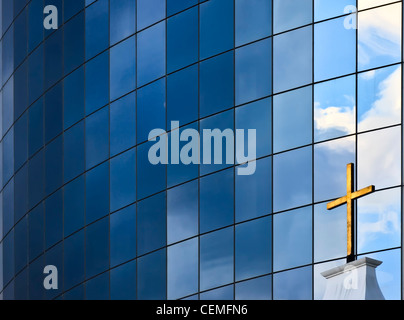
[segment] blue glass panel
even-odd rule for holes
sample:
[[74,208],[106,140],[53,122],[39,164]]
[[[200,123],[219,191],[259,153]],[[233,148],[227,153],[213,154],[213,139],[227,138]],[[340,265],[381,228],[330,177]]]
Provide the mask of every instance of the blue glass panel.
[[45,291],[43,284],[44,274],[43,275],[44,263],[44,256],[40,257],[30,264],[29,269],[29,299],[32,300],[43,300]]
[[136,201],[136,148],[129,151],[110,160],[110,166],[110,211],[113,212]]
[[147,141],[151,130],[158,129],[165,129],[166,120],[165,119],[166,108],[165,99],[165,79],[162,79],[142,88],[137,91],[137,139],[138,143]]
[[[28,298],[28,269],[24,269],[21,273],[17,275],[14,281],[15,287],[15,297],[14,295],[15,300],[20,301],[27,300]],[[4,297],[3,295],[3,299],[6,300]]]
[[137,149],[137,198],[141,199],[161,191],[165,189],[166,185],[166,166],[161,164],[156,165],[152,165],[149,160],[148,155],[150,147],[154,144],[151,142],[140,145]]
[[[312,81],[312,27],[305,27],[286,33],[274,37],[273,75],[274,81],[274,93],[279,92],[305,85]],[[295,1],[292,1],[294,6]]]
[[14,25],[11,25],[11,26],[3,37],[2,42],[3,40],[2,53],[2,74],[3,84],[7,81],[13,72],[14,68]]
[[3,154],[3,187],[9,179],[13,176],[14,172],[14,128],[12,128],[3,139],[3,146],[2,144],[3,150],[2,149]]
[[15,218],[14,217],[14,179],[13,179],[4,187],[3,192],[3,226],[3,235],[6,235],[14,225]]
[[45,94],[45,143],[47,143],[63,131],[63,87],[61,82],[60,82]]
[[271,286],[272,288],[272,280],[271,276],[266,276],[259,278],[242,282],[236,284],[235,293],[235,300],[272,300]]
[[69,19],[78,12],[83,9],[85,5],[85,1],[83,0],[77,0],[73,1],[64,1],[64,21],[66,21]]
[[289,0],[274,0],[273,7],[274,5],[274,33],[278,33],[287,30],[311,23],[313,18],[312,16],[313,10],[313,0],[303,0],[299,1]]
[[47,249],[52,246],[58,242],[63,239],[63,194],[61,190],[59,190],[48,198],[45,203],[45,243]]
[[71,288],[80,282],[84,281],[84,268],[85,263],[84,258],[84,232],[82,229],[80,232],[76,233],[72,236],[64,240],[64,289],[67,290]]
[[179,121],[180,126],[184,125],[196,120],[198,117],[198,66],[194,65],[168,76],[167,81],[167,127],[170,126],[171,121]]
[[267,39],[241,48],[236,51],[236,103],[237,105],[257,99],[271,94],[272,78],[271,53],[272,47],[272,39]]
[[87,115],[95,111],[109,102],[109,52],[105,52],[86,64],[85,80],[85,110]]
[[133,93],[129,95],[122,98],[115,102],[110,105],[110,151],[111,157],[129,148],[134,146],[136,143],[136,95],[137,94]]
[[109,212],[109,164],[110,163],[106,162],[101,165],[86,173],[86,203],[85,201],[86,209],[86,223],[88,224],[108,214]]
[[198,239],[194,237],[194,239],[169,247],[167,254],[167,285],[168,287],[167,298],[171,300],[180,298],[194,293],[198,291]]
[[63,73],[63,33],[62,29],[59,29],[46,40],[44,46],[45,53],[44,64],[45,86],[45,90],[49,89],[52,85],[62,77]]
[[136,32],[136,1],[130,0],[110,0],[110,44],[112,45]]
[[18,68],[14,74],[14,120],[18,119],[21,115],[26,109],[28,105],[28,62],[26,59],[23,64]]
[[200,238],[200,290],[205,290],[233,282],[234,258],[234,235],[233,228],[228,228],[216,232],[205,235]]
[[14,231],[15,237],[14,242],[15,240],[15,273],[17,274],[20,270],[26,266],[28,258],[28,218],[24,217],[15,227]]
[[198,181],[194,181],[166,191],[167,193],[167,236],[168,244],[174,243],[195,236],[198,232]]
[[9,129],[13,123],[14,117],[14,85],[13,76],[7,83],[4,87],[2,97],[2,128],[3,130],[2,135],[6,135],[5,134]]
[[111,48],[110,53],[110,100],[114,100],[127,93],[135,89],[136,85],[135,81],[136,79],[136,58],[135,54],[136,50],[136,39],[134,36],[126,40]]
[[14,198],[14,221],[16,222],[20,220],[24,216],[28,209],[28,165],[26,164],[17,172],[14,178],[15,188],[14,193],[15,191]]
[[344,20],[346,17],[335,19],[322,23],[316,25],[314,30],[315,34],[314,41],[315,45],[314,50],[315,59],[314,68],[315,81],[318,81],[354,72],[356,68],[356,33],[354,29],[346,29],[344,26]]
[[43,0],[33,0],[29,2],[28,11],[28,25],[29,35],[28,33],[29,38],[28,42],[29,52],[33,50],[43,39],[44,28],[43,25]]
[[138,290],[138,300],[162,300],[166,299],[166,251],[167,250],[163,249],[138,259],[138,272],[137,276]]
[[28,91],[28,103],[31,104],[43,93],[43,86],[44,74],[43,70],[44,64],[43,57],[43,45],[41,45],[29,56],[28,63],[28,84],[29,82]]
[[110,245],[111,263],[111,267],[121,264],[136,257],[136,205],[131,206],[113,214],[110,217]]
[[138,255],[142,255],[144,254],[160,248],[166,245],[166,193],[161,193],[138,203],[137,221],[138,225]]
[[273,280],[273,300],[308,300],[312,299],[312,267],[304,267],[306,268],[295,269],[293,270],[275,274]]
[[[166,40],[165,23],[162,22],[147,29],[137,34],[137,86],[140,87],[164,75],[166,67]],[[144,1],[150,2],[150,0],[146,0]]]
[[[84,34],[85,22],[84,13],[80,13],[80,14],[76,16],[64,26],[64,48],[63,46],[64,54],[64,73],[65,75],[69,73],[84,62]],[[66,2],[73,2],[77,3],[81,2],[77,0],[75,1],[64,1],[66,6]]]
[[274,271],[284,270],[311,263],[312,259],[312,207],[311,206],[300,209],[275,215],[273,218],[274,227]]
[[64,113],[63,117],[64,121],[64,127],[65,129],[71,126],[83,118],[84,114],[84,69],[82,66],[64,79]]
[[334,17],[344,14],[344,8],[350,5],[352,6],[356,6],[356,0],[339,0],[337,1],[333,0],[314,0],[314,17],[315,21],[323,20]]
[[14,163],[16,172],[24,163],[27,159],[28,153],[28,123],[27,119],[28,119],[27,113],[24,113],[22,117],[15,123],[14,130]]
[[271,231],[272,217],[267,217],[245,223],[236,226],[235,237],[235,262],[236,281],[245,279],[269,273],[272,271],[271,260],[272,262],[272,242]]
[[27,52],[28,34],[27,29],[27,10],[24,10],[17,18],[14,23],[14,67],[16,68],[23,60],[26,56]]
[[29,262],[36,258],[43,253],[44,249],[44,227],[45,229],[44,222],[44,207],[42,202],[35,209],[30,212],[28,217],[29,219],[28,223],[29,229]]
[[234,299],[234,288],[233,284],[228,286],[224,287],[206,292],[201,293],[200,296],[200,300],[209,300],[213,301],[214,300],[216,301],[225,300],[229,301]]
[[14,247],[14,229],[12,229],[9,234],[5,237],[2,244],[3,248],[3,255],[2,259],[3,269],[3,283],[6,284],[14,277],[14,273],[15,271],[14,266],[15,260],[14,256],[15,252]]
[[45,193],[48,195],[53,192],[61,186],[63,182],[63,140],[61,135],[46,146],[45,151]]
[[71,182],[64,187],[64,235],[68,236],[77,230],[84,226],[84,219],[85,215],[84,210],[85,195],[84,180],[84,176],[82,176]]
[[167,15],[169,16],[179,12],[197,4],[198,2],[198,0],[167,0]]
[[85,142],[86,150],[86,169],[90,168],[104,161],[108,158],[109,154],[109,107],[106,107],[86,118],[86,138]]
[[273,198],[275,212],[284,210],[310,203],[312,199],[312,148],[309,147],[304,148],[281,154],[274,157]]
[[272,159],[271,157],[256,161],[256,172],[252,175],[236,175],[236,222],[244,221],[247,220],[271,213],[272,207],[271,191],[272,189]]
[[35,155],[29,162],[29,176],[28,180],[29,182],[28,186],[29,194],[29,209],[33,208],[37,204],[43,199],[44,195],[44,153],[45,152],[41,151]]
[[276,95],[273,99],[274,119],[274,152],[278,152],[309,144],[312,142],[312,87],[309,86],[304,88],[288,92],[280,95]]
[[83,172],[85,167],[84,158],[85,154],[84,147],[84,122],[82,121],[71,128],[64,133],[64,182],[67,182],[76,177]]
[[109,0],[99,0],[91,6],[86,9],[85,29],[86,49],[86,60],[93,57],[108,47],[109,41]]
[[194,7],[167,20],[167,72],[172,72],[198,61],[198,8]]
[[[53,299],[58,296],[63,292],[62,280],[60,276],[63,272],[63,242],[60,242],[60,243],[53,247],[45,253],[45,265],[52,265],[56,267],[58,271],[58,289],[46,290],[45,295],[46,299],[48,300]],[[52,283],[56,283],[53,280],[52,281]]]
[[204,117],[224,110],[233,107],[234,103],[234,56],[233,51],[208,60],[201,63],[200,66],[200,117]]
[[85,254],[86,278],[90,278],[97,274],[102,272],[106,270],[109,266],[109,218],[107,217],[93,224],[86,228],[85,237],[86,241],[85,250]]
[[41,99],[29,108],[29,112],[28,123],[29,124],[28,131],[28,146],[29,154],[28,152],[29,158],[35,153],[43,146],[44,136],[44,113],[43,100]]
[[226,226],[234,223],[234,169],[229,169],[224,171],[205,177],[200,180],[200,232],[203,233]]
[[165,18],[166,6],[166,1],[162,0],[137,0],[137,30],[141,30]]
[[236,0],[235,4],[236,6],[235,10],[236,14],[236,47],[271,35],[272,31],[272,0]]
[[136,300],[136,261],[134,261],[113,269],[110,272],[110,280],[111,300]]
[[234,44],[234,0],[213,0],[200,4],[200,58],[204,59],[233,48]]
[[86,300],[98,300],[96,301],[105,300],[109,300],[109,272],[106,272],[101,275],[94,278],[87,282],[86,282],[85,286],[85,290]]

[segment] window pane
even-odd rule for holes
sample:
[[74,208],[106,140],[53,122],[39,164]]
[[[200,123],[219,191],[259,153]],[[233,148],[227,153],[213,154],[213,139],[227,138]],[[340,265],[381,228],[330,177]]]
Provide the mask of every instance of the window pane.
[[195,5],[198,3],[198,0],[167,0],[167,15],[169,16],[179,12],[185,9]]
[[110,0],[110,44],[112,45],[136,32],[136,1],[130,0]]
[[266,37],[271,35],[272,30],[272,5],[271,1],[265,0],[236,0],[235,4],[236,6],[236,31],[236,47],[252,41]]
[[236,222],[252,219],[263,215],[270,214],[272,209],[271,193],[272,186],[271,182],[272,178],[272,159],[271,157],[256,161],[256,172],[252,175],[236,175]]
[[58,242],[62,240],[63,236],[63,195],[60,189],[48,198],[45,203],[45,230],[46,250]]
[[271,98],[262,100],[240,107],[235,110],[236,123],[236,129],[245,129],[244,141],[240,141],[236,139],[236,148],[238,148],[240,143],[244,142],[244,146],[247,146],[248,140],[248,136],[247,134],[249,129],[256,129],[256,158],[258,158],[271,154],[272,150],[272,120],[271,122],[272,114],[272,101]]
[[84,221],[85,217],[84,208],[85,197],[84,176],[81,176],[64,187],[64,236],[66,237],[84,226]]
[[206,292],[201,293],[200,296],[200,300],[214,300],[216,301],[225,300],[229,301],[234,299],[234,288],[233,284],[228,286],[224,287]]
[[161,193],[138,203],[137,212],[138,234],[138,255],[142,255],[160,248],[166,245],[166,193]]
[[[137,34],[137,40],[137,87],[142,86],[164,75],[166,67],[166,39],[165,23],[162,22],[147,29]],[[151,0],[143,0],[147,2]]]
[[115,213],[110,216],[110,243],[111,267],[121,264],[136,257],[136,206],[134,205]]
[[358,79],[358,131],[364,131],[387,126],[401,123],[401,92],[402,88],[401,83],[401,66],[395,66],[386,68],[374,70],[364,73],[359,74]]
[[101,0],[96,2],[90,6],[86,10],[86,19],[85,23],[86,27],[85,33],[86,45],[86,59],[90,59],[108,47],[109,41],[109,0]]
[[86,118],[86,125],[85,129],[86,135],[86,167],[87,169],[91,168],[107,159],[109,155],[109,107],[106,107]]
[[233,107],[234,103],[234,54],[231,52],[213,58],[203,62],[200,65],[200,117],[204,117],[224,110]]
[[289,269],[311,263],[312,259],[312,207],[311,206],[288,212],[277,214],[273,217],[274,229],[274,271]]
[[278,33],[287,30],[311,23],[313,18],[312,15],[312,0],[301,0],[297,1],[291,0],[273,0],[274,12],[274,33]]
[[347,17],[343,17],[338,19],[334,19],[323,23],[316,24],[314,29],[315,35],[314,41],[315,45],[314,51],[315,59],[315,71],[314,76],[316,81],[327,79],[355,72],[356,66],[356,29],[346,29],[344,25],[344,21]]
[[312,86],[307,87],[275,96],[273,101],[274,105],[274,152],[278,152],[309,144],[312,142]]
[[84,253],[84,231],[82,230],[70,237],[64,240],[64,287],[66,291],[81,282],[84,281],[84,270],[85,266]]
[[[298,87],[310,83],[312,80],[312,27],[307,27],[276,36],[274,39],[274,59],[273,63],[274,67],[274,92],[278,92]],[[292,1],[294,6],[295,2],[296,1]]]
[[347,252],[347,209],[346,205],[341,206],[330,211],[326,207],[326,203],[315,205],[314,214],[314,258],[315,262],[328,260],[338,258],[345,257]]
[[203,233],[229,225],[234,222],[234,169],[229,169],[206,177],[200,180],[200,232]]
[[166,191],[167,193],[167,236],[168,244],[174,243],[195,236],[198,232],[198,181],[194,181]]
[[272,286],[272,279],[270,275],[263,277],[239,283],[236,284],[235,293],[235,300],[271,300],[272,298],[271,290]]
[[85,283],[85,288],[86,300],[109,300],[109,272],[107,272],[90,280]]
[[111,300],[136,300],[136,261],[134,261],[111,270],[110,273]]
[[306,267],[298,269],[275,274],[273,280],[274,290],[274,300],[311,300],[312,296],[312,267]]
[[356,117],[355,113],[356,95],[356,81],[355,76],[351,76],[317,84],[314,87],[314,138],[315,142],[339,137],[350,134],[355,133],[355,122]]
[[357,238],[358,254],[390,248],[400,246],[401,238],[401,191],[400,188],[377,192],[357,200],[357,208],[358,232]]
[[113,212],[136,201],[136,148],[129,151],[114,158],[110,162],[110,211]]
[[64,182],[67,182],[76,177],[84,171],[85,166],[84,159],[85,155],[84,144],[84,122],[82,121],[68,130],[64,134]]
[[236,103],[237,105],[270,95],[272,82],[271,75],[272,69],[271,64],[272,48],[272,39],[267,39],[249,45],[236,50]]
[[314,194],[316,202],[338,198],[345,194],[346,194],[346,164],[351,163],[355,163],[355,137],[347,137],[349,138],[340,139],[315,145],[314,150],[314,161],[315,165],[314,170]]
[[234,237],[233,228],[229,228],[205,235],[200,238],[200,290],[204,290],[216,287],[233,282],[234,258]]
[[86,223],[88,224],[93,222],[109,213],[109,163],[107,162],[86,173]]
[[200,4],[200,58],[204,59],[233,48],[234,44],[234,0],[213,0]]
[[137,91],[137,141],[140,143],[148,140],[150,132],[155,129],[165,129],[166,120],[165,117],[166,112],[165,93],[165,79],[161,79],[147,86],[142,88]]
[[168,76],[167,81],[167,127],[173,121],[179,121],[180,126],[184,125],[196,120],[198,116],[198,67],[199,66],[195,65]]
[[356,6],[356,0],[314,0],[314,11],[315,21],[323,20],[334,17],[342,15],[345,13],[344,10],[347,6]]
[[168,72],[172,72],[198,61],[198,8],[195,7],[179,14],[167,20],[167,64]]
[[141,30],[148,26],[152,25],[152,24],[165,18],[166,6],[166,1],[162,0],[137,0],[137,30]]
[[114,100],[136,88],[135,78],[136,70],[136,59],[135,55],[136,49],[136,42],[134,36],[126,40],[111,48],[110,53],[110,100]]
[[272,260],[272,240],[271,233],[272,217],[267,217],[242,224],[236,226],[236,239],[235,243],[236,253],[236,263],[235,267],[236,273],[236,281],[254,277],[260,275],[266,274],[271,272],[272,268],[271,264]]
[[109,52],[105,52],[100,55],[86,64],[85,71],[86,69],[85,77],[86,81],[85,82],[85,110],[87,115],[95,111],[105,105],[109,102]]
[[85,27],[85,22],[84,13],[81,13],[75,17],[64,26],[64,49],[64,73],[65,75],[69,73],[84,62],[84,48],[85,44],[84,35],[83,31]]
[[166,250],[164,249],[145,256],[138,259],[138,267],[137,280],[138,286],[137,291],[139,300],[162,300],[166,299]]
[[365,11],[359,13],[358,22],[358,66],[359,70],[364,70],[401,61],[401,24],[402,6],[399,2],[398,4],[383,7]]
[[110,152],[111,156],[118,154],[132,147],[136,144],[136,94],[133,93],[118,100],[110,105]]
[[393,186],[399,185],[401,180],[401,166],[399,161],[396,160],[401,158],[401,146],[396,142],[401,140],[401,127],[395,127],[389,129],[381,130],[364,134],[358,135],[358,188],[362,188],[371,185],[375,185],[376,189],[380,189]]
[[64,79],[64,107],[63,105],[64,115],[63,117],[64,121],[64,127],[65,129],[71,126],[83,118],[84,114],[84,68],[82,67],[75,71]]
[[170,247],[169,246],[167,254],[167,274],[168,296],[167,298],[171,300],[180,298],[189,295],[198,291],[198,239],[196,238]]
[[274,211],[276,212],[311,203],[312,197],[312,148],[310,147],[300,149],[281,154],[274,157],[274,201]]
[[85,253],[86,257],[85,272],[87,279],[92,277],[106,270],[109,266],[109,218],[107,217],[93,224],[86,228],[85,236],[86,242]]
[[45,96],[45,143],[47,143],[61,133],[63,129],[63,87],[60,81],[59,83],[47,92]]

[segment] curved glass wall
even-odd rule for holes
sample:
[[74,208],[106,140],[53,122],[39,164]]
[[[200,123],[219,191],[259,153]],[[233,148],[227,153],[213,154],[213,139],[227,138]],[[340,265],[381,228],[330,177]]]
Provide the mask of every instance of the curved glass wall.
[[[3,299],[322,299],[325,283],[320,272],[343,263],[346,253],[346,207],[327,212],[326,203],[346,194],[346,163],[354,163],[357,190],[374,183],[377,192],[357,201],[355,239],[358,257],[367,256],[384,261],[378,269],[381,289],[387,299],[402,299],[402,187],[403,183],[402,142],[402,1],[321,0],[1,0],[0,85],[0,294]],[[159,128],[168,132],[169,139],[188,134],[190,129],[255,129],[257,133],[254,175],[238,175],[238,164],[152,164],[148,156],[151,146],[149,132]],[[45,266],[56,266],[58,273],[58,290],[44,289]],[[57,30],[44,29],[44,9],[48,4],[57,7]],[[352,5],[360,10],[352,15]],[[188,140],[180,140],[180,149]]]

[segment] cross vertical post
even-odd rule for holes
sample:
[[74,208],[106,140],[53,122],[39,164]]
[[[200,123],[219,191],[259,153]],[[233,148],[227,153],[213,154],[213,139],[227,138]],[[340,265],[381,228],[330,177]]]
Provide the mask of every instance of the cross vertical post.
[[355,192],[354,191],[354,165],[355,164],[351,163],[347,165],[346,175],[347,173],[346,188],[346,195],[338,199],[327,204],[327,209],[331,210],[342,205],[346,203],[347,205],[347,263],[351,262],[355,260],[355,251],[354,232],[355,228],[354,223],[354,211],[353,200],[358,199],[362,197],[375,191],[375,186],[373,185],[370,186]]

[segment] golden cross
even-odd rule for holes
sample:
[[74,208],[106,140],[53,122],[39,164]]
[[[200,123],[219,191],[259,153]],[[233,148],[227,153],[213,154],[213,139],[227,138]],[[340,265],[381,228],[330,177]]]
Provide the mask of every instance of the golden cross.
[[347,164],[347,194],[340,198],[327,204],[327,209],[330,210],[340,206],[346,203],[347,205],[347,258],[348,262],[355,261],[354,238],[354,227],[353,225],[354,221],[354,217],[353,200],[360,198],[375,191],[375,186],[372,185],[363,189],[354,192],[354,163]]

